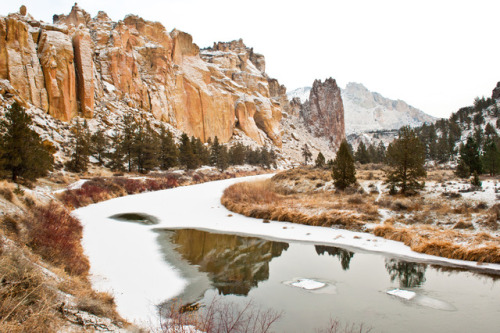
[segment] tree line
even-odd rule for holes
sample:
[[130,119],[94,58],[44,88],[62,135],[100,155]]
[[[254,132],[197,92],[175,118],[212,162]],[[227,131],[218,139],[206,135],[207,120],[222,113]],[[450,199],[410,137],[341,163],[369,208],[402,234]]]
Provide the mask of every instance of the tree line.
[[275,165],[277,156],[273,150],[266,147],[254,149],[238,143],[230,147],[220,143],[216,135],[213,140],[209,139],[205,145],[199,138],[191,137],[184,133],[180,138],[180,142],[176,143],[173,133],[162,123],[159,130],[155,130],[149,121],[145,120],[136,121],[132,115],[124,115],[122,121],[122,129],[113,133],[110,138],[106,136],[102,127],[98,127],[92,134],[86,121],[81,122],[77,120],[72,129],[70,155],[66,165],[69,171],[78,172],[86,171],[89,165],[90,157],[94,157],[98,163],[115,171],[135,171],[144,174],[156,169],[165,170],[175,167],[185,168],[189,170],[198,168],[203,165],[209,165],[217,167],[221,171],[232,165],[241,165],[245,164],[256,165],[268,168]]

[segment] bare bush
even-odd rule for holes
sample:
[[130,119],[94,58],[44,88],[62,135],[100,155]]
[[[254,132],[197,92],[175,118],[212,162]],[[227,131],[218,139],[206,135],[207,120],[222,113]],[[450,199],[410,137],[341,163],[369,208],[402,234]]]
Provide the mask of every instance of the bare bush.
[[163,314],[167,319],[161,323],[163,333],[187,333],[195,332],[195,328],[207,333],[265,333],[270,332],[271,327],[280,319],[282,314],[271,309],[263,309],[256,306],[251,300],[242,306],[232,302],[224,301],[220,298],[215,297],[206,307],[194,312],[190,311],[181,311],[182,307],[175,301]]

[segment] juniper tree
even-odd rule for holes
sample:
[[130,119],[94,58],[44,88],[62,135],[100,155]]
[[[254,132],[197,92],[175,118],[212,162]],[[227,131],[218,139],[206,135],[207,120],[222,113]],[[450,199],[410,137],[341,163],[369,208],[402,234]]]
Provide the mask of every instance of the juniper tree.
[[4,170],[11,172],[11,179],[15,182],[21,177],[31,181],[35,180],[40,177],[46,175],[48,171],[52,169],[53,165],[53,156],[42,142],[38,134],[30,128],[32,121],[31,116],[15,101],[5,114],[5,118],[0,123],[0,167]]
[[356,172],[354,164],[354,160],[349,150],[349,147],[347,141],[343,140],[336,155],[335,161],[334,159],[333,163],[332,172],[332,176],[335,185],[338,189],[343,190],[352,184],[356,184]]
[[388,146],[386,156],[389,169],[386,173],[387,182],[393,187],[400,187],[400,192],[404,194],[411,190],[415,190],[420,188],[424,185],[417,180],[426,177],[426,171],[424,166],[425,162],[425,150],[424,146],[414,131],[408,125],[399,130],[398,138],[396,139]]

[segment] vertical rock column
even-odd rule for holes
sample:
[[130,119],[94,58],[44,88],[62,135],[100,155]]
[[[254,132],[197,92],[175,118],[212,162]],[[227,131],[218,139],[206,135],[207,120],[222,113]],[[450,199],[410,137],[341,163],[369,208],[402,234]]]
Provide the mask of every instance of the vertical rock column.
[[31,34],[30,34],[28,25],[14,16],[3,19],[0,19],[0,50],[0,78],[4,78],[9,80],[14,88],[18,91],[23,99],[42,109],[47,110],[47,95],[44,86],[43,74],[41,68],[36,52],[36,48]]
[[43,31],[40,40],[38,50],[42,65],[49,102],[49,114],[58,119],[65,121],[70,121],[77,113],[76,86],[73,46],[71,40],[68,35],[58,31]]
[[80,110],[80,111],[85,118],[92,118],[94,109],[94,65],[92,57],[92,41],[88,30],[82,26],[75,32],[73,37],[74,57],[75,61],[77,89],[77,94]]

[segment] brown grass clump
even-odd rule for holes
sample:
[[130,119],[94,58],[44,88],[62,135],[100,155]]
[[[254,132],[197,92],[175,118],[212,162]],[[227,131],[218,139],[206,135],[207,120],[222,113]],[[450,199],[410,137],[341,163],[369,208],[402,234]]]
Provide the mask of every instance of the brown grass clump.
[[57,296],[53,285],[51,285],[40,271],[34,264],[25,258],[22,252],[16,249],[4,250],[0,258],[0,274],[1,278],[0,287],[0,332],[55,332],[62,322],[54,306],[57,304]]
[[500,263],[500,246],[498,240],[486,234],[490,241],[486,243],[481,241],[477,242],[478,246],[471,246],[474,244],[463,245],[459,245],[450,240],[459,235],[451,230],[442,231],[432,227],[423,228],[398,228],[391,225],[384,224],[376,227],[374,230],[375,235],[388,239],[402,242],[414,251],[431,255],[439,256],[454,259],[483,262],[496,263]]
[[[272,179],[263,181],[240,183],[233,185],[226,189],[221,199],[221,203],[230,210],[247,216],[262,219],[293,222],[296,223],[317,226],[334,226],[354,230],[361,230],[365,222],[374,218],[362,212],[363,209],[374,215],[373,207],[369,205],[357,204],[359,212],[350,210],[342,210],[331,207],[332,203],[332,194],[327,195],[320,193],[311,194],[304,196],[278,194]],[[378,215],[378,210],[374,213]]]

